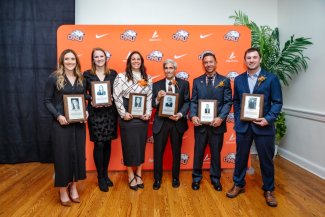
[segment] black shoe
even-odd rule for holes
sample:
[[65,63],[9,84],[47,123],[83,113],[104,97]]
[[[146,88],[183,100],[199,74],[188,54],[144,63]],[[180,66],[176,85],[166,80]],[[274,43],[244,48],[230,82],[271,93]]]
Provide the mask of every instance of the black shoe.
[[113,183],[108,176],[105,178],[105,179],[108,186],[111,187],[113,186]]
[[215,182],[211,181],[211,183],[214,187],[214,189],[218,191],[222,191],[222,186],[220,182],[218,181],[219,182]]
[[106,192],[108,192],[108,186],[105,179],[103,178],[98,178],[98,185],[101,191]]
[[180,186],[180,182],[179,179],[173,179],[172,182],[172,187],[174,188],[178,188]]
[[131,184],[134,180],[136,184],[136,177],[133,177],[129,183],[129,188],[135,191],[139,190],[138,189],[138,185],[136,185],[132,186]]
[[192,182],[192,189],[195,190],[199,190],[200,188],[200,183],[198,182]]
[[157,180],[155,180],[153,185],[153,189],[156,190],[160,189],[161,185],[161,181]]
[[143,181],[142,181],[142,177],[136,174],[135,175],[136,178],[141,180],[142,182],[142,183],[141,184],[137,184],[138,188],[144,189],[144,185]]

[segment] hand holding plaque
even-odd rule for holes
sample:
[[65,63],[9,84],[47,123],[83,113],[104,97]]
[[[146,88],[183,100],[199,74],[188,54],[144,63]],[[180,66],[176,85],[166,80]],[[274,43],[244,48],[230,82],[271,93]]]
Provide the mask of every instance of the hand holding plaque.
[[112,101],[111,90],[110,81],[105,81],[97,82],[93,81],[92,83],[91,81],[92,95],[92,105],[96,107],[97,106],[108,106],[112,105]]
[[199,100],[198,108],[199,114],[200,123],[203,124],[211,124],[211,123],[217,116],[217,100]]
[[76,95],[63,95],[64,109],[66,120],[70,123],[78,122],[82,122],[86,121],[87,117],[86,116],[85,106],[84,95],[78,94]]
[[168,117],[172,116],[176,114],[178,110],[178,104],[179,94],[167,93],[166,93],[164,97],[162,97],[160,101],[159,112],[159,116],[164,117]]
[[140,118],[145,114],[146,110],[146,102],[147,96],[146,94],[134,93],[130,93],[129,96],[128,113],[129,113],[135,118]]
[[254,121],[258,118],[260,118],[264,115],[263,114],[264,94],[252,94],[244,93],[242,97],[241,111],[240,118],[241,121]]

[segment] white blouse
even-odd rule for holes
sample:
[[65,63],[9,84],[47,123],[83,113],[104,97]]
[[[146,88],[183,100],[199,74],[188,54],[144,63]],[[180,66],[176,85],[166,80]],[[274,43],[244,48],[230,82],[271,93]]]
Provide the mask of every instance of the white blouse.
[[141,73],[139,72],[132,72],[133,74],[133,81],[127,81],[126,73],[124,71],[123,73],[119,73],[115,79],[113,87],[113,97],[115,101],[115,104],[119,114],[122,118],[124,117],[126,112],[125,108],[123,104],[123,97],[125,98],[129,98],[129,94],[132,93],[138,93],[145,94],[147,95],[146,104],[146,114],[150,115],[151,117],[152,107],[152,81],[151,76],[148,75],[148,85],[146,86],[141,86],[137,83],[142,79]]

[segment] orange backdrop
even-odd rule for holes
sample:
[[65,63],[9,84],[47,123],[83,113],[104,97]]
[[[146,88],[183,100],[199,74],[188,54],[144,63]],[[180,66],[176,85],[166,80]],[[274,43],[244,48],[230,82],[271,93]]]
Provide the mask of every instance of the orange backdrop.
[[[218,73],[228,76],[231,80],[237,75],[245,70],[243,63],[243,56],[246,49],[250,47],[251,43],[251,35],[248,28],[240,26],[218,26],[214,25],[200,26],[196,26],[188,25],[184,26],[168,25],[134,25],[130,26],[120,25],[64,25],[59,28],[57,32],[57,43],[58,47],[57,52],[58,56],[65,49],[69,48],[76,51],[80,59],[83,72],[91,67],[91,50],[95,47],[100,47],[104,49],[108,58],[108,63],[109,67],[119,72],[125,71],[126,60],[129,54],[134,50],[138,50],[144,56],[148,74],[152,76],[154,82],[159,80],[164,77],[162,66],[163,61],[167,59],[173,59],[178,63],[177,76],[188,80],[191,86],[193,79],[204,73],[201,61],[201,56],[204,52],[209,51],[213,52],[216,56],[218,61],[217,68]],[[235,133],[233,130],[233,111],[231,111],[227,120],[228,133],[225,133],[223,148],[221,154],[222,164],[222,168],[233,168],[234,164],[236,147],[235,140]],[[194,138],[194,131],[192,123],[189,122],[189,129],[184,135],[182,148],[181,165],[181,169],[191,169],[193,164]],[[124,170],[120,138],[112,141],[112,151],[109,170]],[[152,119],[149,124],[148,136],[145,161],[142,169],[153,169],[153,154]],[[89,140],[88,129],[87,132],[86,155],[87,170],[95,170],[92,154],[93,148],[93,143]],[[172,159],[170,144],[168,144],[164,157],[164,169],[171,169]],[[207,147],[203,165],[205,169],[210,167],[210,153]]]

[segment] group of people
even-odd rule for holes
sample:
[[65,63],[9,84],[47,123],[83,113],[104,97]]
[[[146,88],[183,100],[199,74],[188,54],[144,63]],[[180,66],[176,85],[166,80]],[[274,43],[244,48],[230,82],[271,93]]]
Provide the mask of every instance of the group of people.
[[[188,128],[188,115],[194,126],[195,143],[194,148],[194,159],[192,175],[192,190],[199,190],[202,177],[202,167],[205,148],[209,143],[211,155],[210,177],[212,186],[218,191],[222,191],[221,176],[221,162],[220,155],[226,130],[226,120],[233,103],[237,146],[236,151],[235,169],[233,177],[234,185],[226,194],[228,198],[234,198],[245,191],[245,177],[250,147],[254,139],[259,156],[263,185],[264,194],[267,204],[273,207],[278,205],[274,193],[274,166],[273,162],[275,130],[274,123],[282,107],[282,95],[280,83],[276,76],[260,68],[261,58],[259,50],[255,48],[249,48],[244,54],[244,62],[248,70],[235,78],[233,97],[230,80],[216,71],[217,65],[217,59],[213,53],[205,53],[202,58],[202,63],[205,73],[193,80],[192,95],[190,99],[189,81],[176,78],[177,64],[173,59],[168,59],[163,62],[163,69],[165,78],[158,81],[153,84],[151,76],[147,74],[143,58],[140,52],[135,51],[130,54],[127,60],[125,72],[117,74],[115,70],[108,68],[104,49],[94,48],[91,54],[91,69],[81,74],[79,58],[74,51],[69,49],[63,51],[60,56],[57,70],[49,76],[45,88],[45,105],[55,119],[52,128],[52,141],[54,153],[55,187],[59,187],[60,203],[65,206],[71,206],[71,202],[80,203],[76,182],[86,178],[85,161],[85,122],[69,123],[64,116],[63,99],[63,94],[83,94],[88,102],[87,110],[88,126],[91,140],[94,144],[93,154],[97,172],[99,190],[106,192],[113,184],[108,175],[108,168],[111,151],[111,141],[117,137],[117,124],[119,123],[124,164],[127,168],[129,188],[133,190],[144,189],[144,184],[142,178],[142,166],[144,162],[148,125],[153,108],[158,109],[154,116],[153,126],[154,150],[154,178],[153,189],[157,190],[162,186],[163,164],[163,156],[168,138],[170,138],[173,158],[172,171],[172,187],[176,188],[181,185],[179,180],[182,139]],[[244,93],[255,93],[264,94],[263,117],[250,122],[240,120],[242,97]],[[92,104],[91,81],[110,81],[112,94],[112,106],[97,106]],[[217,100],[217,116],[208,124],[202,124],[198,109],[200,100]],[[143,116],[134,117],[128,111],[130,93],[146,94],[145,109]],[[162,99],[169,93],[178,94],[178,110],[175,114],[168,117],[159,116],[159,107],[164,105]]]

